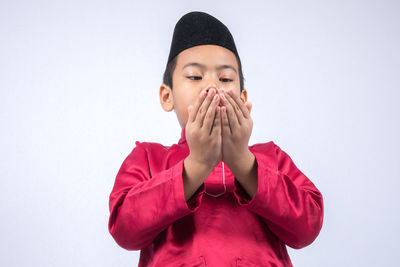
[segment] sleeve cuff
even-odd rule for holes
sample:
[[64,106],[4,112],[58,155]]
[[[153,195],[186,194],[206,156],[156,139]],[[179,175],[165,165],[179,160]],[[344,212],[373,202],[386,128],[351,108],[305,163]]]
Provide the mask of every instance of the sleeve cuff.
[[176,164],[176,165],[172,167],[172,175],[173,179],[172,180],[174,184],[174,189],[176,206],[181,210],[188,214],[196,211],[200,207],[205,190],[205,186],[203,182],[201,185],[188,201],[186,201],[185,197],[183,179],[182,172],[183,174],[183,159]]
[[257,162],[257,177],[258,181],[257,192],[252,199],[244,189],[238,180],[235,177],[234,183],[235,187],[233,192],[240,206],[249,208],[255,211],[261,206],[265,206],[266,201],[268,200],[269,192],[268,193],[269,188],[268,183],[275,183],[274,181],[277,177],[277,172],[272,170],[263,163],[257,155],[256,153],[253,153]]

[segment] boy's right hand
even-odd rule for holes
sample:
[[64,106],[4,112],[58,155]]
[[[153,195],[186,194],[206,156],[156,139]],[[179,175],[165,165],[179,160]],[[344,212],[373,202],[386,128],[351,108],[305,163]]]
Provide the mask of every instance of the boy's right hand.
[[222,146],[221,123],[221,110],[219,106],[219,96],[215,89],[211,88],[208,92],[204,91],[201,92],[193,107],[191,104],[188,108],[189,114],[187,123],[185,127],[185,135],[190,151],[189,158],[198,164],[202,165],[212,170],[222,159]]

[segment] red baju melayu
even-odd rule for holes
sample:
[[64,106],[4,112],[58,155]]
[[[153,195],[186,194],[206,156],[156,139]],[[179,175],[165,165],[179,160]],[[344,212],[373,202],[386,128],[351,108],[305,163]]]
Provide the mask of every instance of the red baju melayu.
[[114,186],[110,195],[109,207],[110,211],[109,224],[109,232],[119,246],[128,250],[141,250],[140,254],[139,267],[158,266],[204,266],[213,267],[236,266],[292,266],[285,245],[298,249],[309,245],[316,239],[322,227],[323,221],[323,197],[319,190],[296,166],[289,156],[273,142],[260,143],[249,146],[249,150],[253,153],[257,162],[258,186],[256,195],[251,199],[230,170],[222,161],[215,167],[204,182],[189,200],[185,201],[182,172],[184,160],[190,153],[185,136],[185,128],[183,128],[179,142],[170,146],[164,146],[158,143],[136,141],[136,146],[124,161],[116,177]]

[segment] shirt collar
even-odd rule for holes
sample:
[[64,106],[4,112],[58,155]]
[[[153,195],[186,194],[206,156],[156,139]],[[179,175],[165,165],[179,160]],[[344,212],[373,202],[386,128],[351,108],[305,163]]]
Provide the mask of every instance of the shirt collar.
[[181,131],[181,136],[179,140],[178,144],[181,144],[186,143],[185,127],[183,127]]

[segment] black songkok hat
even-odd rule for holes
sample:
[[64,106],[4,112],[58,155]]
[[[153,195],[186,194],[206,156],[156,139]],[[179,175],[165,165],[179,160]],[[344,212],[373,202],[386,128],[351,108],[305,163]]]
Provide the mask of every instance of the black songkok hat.
[[233,38],[228,28],[220,21],[216,18],[206,13],[197,11],[193,11],[184,15],[176,24],[174,30],[167,64],[177,55],[184,50],[194,46],[210,44],[222,46],[232,51],[237,57],[240,60]]

